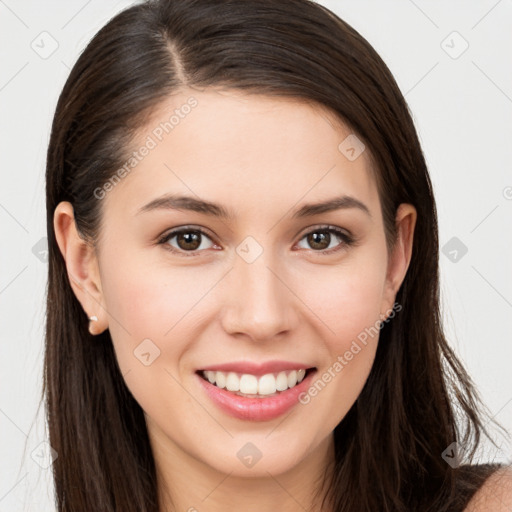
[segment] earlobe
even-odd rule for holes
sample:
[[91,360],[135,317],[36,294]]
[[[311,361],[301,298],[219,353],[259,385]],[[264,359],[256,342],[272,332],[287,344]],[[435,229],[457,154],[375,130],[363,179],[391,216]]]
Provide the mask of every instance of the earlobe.
[[105,311],[98,264],[94,247],[80,236],[75,223],[73,206],[69,202],[65,201],[58,204],[54,212],[54,229],[57,242],[65,263],[71,287],[75,295],[82,306],[89,319],[89,330],[91,334],[96,335],[104,331],[107,326],[107,319]]
[[386,283],[385,303],[387,304],[388,309],[392,307],[394,303],[396,295],[403,281],[408,270],[412,254],[413,243],[417,214],[415,207],[410,204],[402,203],[397,210],[395,220],[397,232],[397,237],[395,245],[389,259],[387,272]]

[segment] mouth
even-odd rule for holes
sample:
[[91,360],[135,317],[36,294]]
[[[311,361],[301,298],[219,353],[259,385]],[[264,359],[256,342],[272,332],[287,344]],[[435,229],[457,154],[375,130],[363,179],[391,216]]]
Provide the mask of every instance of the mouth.
[[264,399],[277,396],[287,391],[296,387],[306,378],[312,373],[316,371],[316,367],[300,368],[264,374],[260,376],[248,373],[230,372],[210,370],[197,370],[197,375],[217,388],[222,389],[240,397]]
[[[290,369],[283,369],[283,365],[279,364],[266,365],[266,374],[262,367],[252,366],[253,373],[241,373],[233,371],[233,365],[224,365],[223,370],[211,369],[203,369],[195,372],[199,386],[204,394],[205,398],[223,413],[241,420],[257,422],[271,421],[283,415],[301,403],[300,397],[305,393],[312,384],[314,376],[318,371],[316,367],[297,367],[293,369],[290,363],[286,365]],[[270,373],[271,368],[279,371]],[[249,371],[247,367],[244,363],[245,371]]]

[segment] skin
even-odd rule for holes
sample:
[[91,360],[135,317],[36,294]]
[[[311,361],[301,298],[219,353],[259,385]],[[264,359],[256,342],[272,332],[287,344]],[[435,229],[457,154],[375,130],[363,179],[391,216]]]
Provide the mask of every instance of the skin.
[[[59,247],[65,259],[72,288],[88,316],[98,316],[92,327],[94,334],[109,329],[126,384],[144,411],[159,476],[159,488],[164,510],[171,510],[169,495],[178,510],[292,511],[300,505],[308,510],[321,510],[312,500],[318,479],[333,460],[333,431],[356,400],[371,370],[378,341],[377,333],[308,404],[296,404],[289,414],[271,421],[251,422],[230,417],[213,405],[200,386],[194,371],[208,365],[238,360],[294,360],[316,367],[321,376],[348,350],[358,335],[389,315],[410,262],[416,211],[412,205],[401,204],[397,212],[398,242],[388,254],[376,184],[370,172],[368,149],[352,162],[337,147],[352,132],[322,108],[293,99],[281,99],[210,89],[200,92],[186,89],[164,102],[141,131],[133,149],[139,148],[157,125],[193,95],[199,103],[149,154],[102,199],[103,222],[98,245],[94,248],[78,237],[70,203],[60,203],[55,210],[54,224]],[[234,220],[222,220],[199,212],[166,210],[137,213],[140,208],[161,195],[172,192],[216,202],[233,211]],[[173,253],[156,242],[160,235],[187,224],[207,231],[195,256]],[[292,213],[305,203],[315,203],[343,194],[352,195],[367,206],[370,216],[357,208],[343,209],[292,220]],[[348,230],[358,241],[350,247],[335,235],[320,249],[308,242],[307,234],[324,224]],[[147,367],[134,356],[134,349],[148,337],[160,349],[160,355]],[[264,251],[250,264],[235,250],[250,235]],[[238,459],[237,452],[249,441],[263,454],[260,460],[249,469]],[[342,247],[341,251],[321,255],[323,247]],[[180,252],[178,236],[166,242]]]
[[512,468],[508,466],[495,471],[486,481],[484,485],[477,491],[466,507],[465,512],[483,512],[487,511],[500,512],[510,512],[512,509]]

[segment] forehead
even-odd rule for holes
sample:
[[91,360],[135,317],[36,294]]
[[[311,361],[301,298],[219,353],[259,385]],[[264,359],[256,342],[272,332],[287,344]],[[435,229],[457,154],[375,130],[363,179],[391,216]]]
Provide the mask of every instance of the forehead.
[[300,99],[256,95],[233,90],[210,90],[201,91],[186,89],[164,100],[154,111],[144,126],[140,129],[126,162],[124,177],[107,196],[108,202],[122,207],[127,213],[134,214],[143,203],[167,192],[185,193],[231,206],[234,211],[273,209],[283,210],[300,201],[309,202],[343,194],[352,195],[368,204],[379,200],[370,168],[368,152],[364,151],[355,159],[348,158],[345,149],[354,136],[349,128],[323,106]]

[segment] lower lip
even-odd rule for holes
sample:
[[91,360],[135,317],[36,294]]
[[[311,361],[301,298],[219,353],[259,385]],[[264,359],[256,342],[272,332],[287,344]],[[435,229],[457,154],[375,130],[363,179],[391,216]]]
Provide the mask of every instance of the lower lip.
[[266,421],[274,419],[284,414],[299,402],[299,395],[309,387],[312,377],[317,371],[313,370],[297,385],[285,391],[281,392],[277,395],[266,398],[255,398],[243,397],[218,387],[196,374],[203,388],[211,400],[224,412],[239,419],[251,421]]

